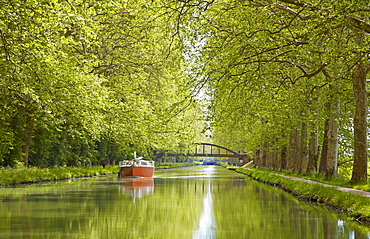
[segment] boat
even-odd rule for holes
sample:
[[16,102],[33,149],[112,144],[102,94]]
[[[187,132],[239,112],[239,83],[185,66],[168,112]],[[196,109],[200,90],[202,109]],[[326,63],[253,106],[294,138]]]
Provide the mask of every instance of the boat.
[[144,160],[143,157],[136,158],[136,153],[134,153],[134,159],[121,161],[119,163],[120,170],[119,173],[119,177],[153,177],[154,171],[154,161],[152,161]]

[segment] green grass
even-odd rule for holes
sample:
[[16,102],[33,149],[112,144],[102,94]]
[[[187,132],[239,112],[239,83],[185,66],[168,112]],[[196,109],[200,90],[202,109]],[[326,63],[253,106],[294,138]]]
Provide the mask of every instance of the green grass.
[[[0,186],[8,186],[20,184],[41,182],[46,181],[53,181],[65,179],[96,176],[107,174],[117,173],[119,170],[118,166],[106,166],[104,169],[100,166],[95,166],[93,167],[70,167],[48,168],[20,168],[8,169],[0,168]],[[191,163],[164,163],[156,165],[156,168],[161,169],[165,169],[179,167],[192,166],[197,164]]]
[[46,168],[29,168],[7,169],[0,169],[0,186],[6,186],[19,184],[24,183],[33,183],[45,181],[50,181],[82,177],[86,177],[102,175],[106,174],[117,173],[119,170],[117,166],[108,166],[103,169],[101,166],[96,166],[92,167],[82,167],[84,168],[76,167],[72,167]]
[[[368,183],[357,183],[355,184],[352,182],[350,180],[351,175],[347,173],[342,173],[339,175],[335,177],[326,178],[324,175],[315,173],[307,174],[298,174],[298,173],[291,170],[276,170],[269,168],[258,168],[259,171],[274,173],[301,178],[332,185],[346,187],[370,192],[370,182]],[[229,168],[238,169],[239,167],[226,164],[222,164],[223,167]]]
[[160,163],[162,164],[155,163],[155,168],[158,169],[167,169],[172,168],[181,167],[194,166],[199,164],[193,163]]
[[323,175],[314,173],[310,174],[299,174],[289,170],[282,170],[276,171],[272,169],[264,168],[258,168],[259,171],[262,171],[275,173],[283,175],[290,176],[307,179],[310,180],[323,183],[332,185],[345,187],[357,189],[370,192],[370,184],[362,183],[355,184],[351,182],[349,177],[341,176],[339,176],[327,178]]

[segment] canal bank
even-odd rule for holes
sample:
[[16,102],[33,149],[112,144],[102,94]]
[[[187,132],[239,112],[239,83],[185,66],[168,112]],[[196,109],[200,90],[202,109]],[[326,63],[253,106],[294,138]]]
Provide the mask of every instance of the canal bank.
[[68,167],[46,168],[16,168],[10,169],[0,168],[0,187],[7,186],[13,186],[21,184],[29,184],[47,182],[51,182],[60,180],[64,180],[76,178],[91,177],[103,175],[114,174],[118,172],[118,166],[108,166],[104,167],[98,166],[93,166],[91,167]]
[[[38,167],[30,168],[16,168],[10,169],[0,168],[0,187],[7,186],[12,186],[22,184],[29,184],[55,181],[98,176],[102,175],[117,174],[119,170],[118,166],[113,166],[109,165],[104,167],[100,166],[82,167],[67,167],[45,168],[36,168]],[[164,163],[156,165],[155,169],[167,169],[179,167],[184,167],[193,166],[197,164],[191,163]]]
[[238,168],[234,171],[246,175],[255,180],[261,182],[280,188],[290,193],[298,198],[298,199],[322,203],[344,213],[351,218],[368,226],[370,232],[370,192],[369,192],[325,184],[309,180],[268,172],[258,170],[249,168]]

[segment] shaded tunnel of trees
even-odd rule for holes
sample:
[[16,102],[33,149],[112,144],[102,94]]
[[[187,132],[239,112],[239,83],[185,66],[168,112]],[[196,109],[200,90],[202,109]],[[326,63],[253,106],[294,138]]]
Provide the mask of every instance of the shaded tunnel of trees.
[[370,5],[367,1],[269,0],[211,0],[207,1],[185,0],[65,1],[61,0],[45,1],[2,1],[0,7],[0,166],[13,167],[19,165],[45,167],[64,165],[81,166],[107,161],[112,164],[123,158],[130,158],[133,151],[149,157],[157,150],[185,151],[194,142],[203,142],[206,137],[216,144],[243,151],[254,157],[256,166],[291,170],[301,173],[319,172],[329,177],[344,173],[349,174],[353,182],[368,181],[368,101],[367,82],[370,66],[369,61]]

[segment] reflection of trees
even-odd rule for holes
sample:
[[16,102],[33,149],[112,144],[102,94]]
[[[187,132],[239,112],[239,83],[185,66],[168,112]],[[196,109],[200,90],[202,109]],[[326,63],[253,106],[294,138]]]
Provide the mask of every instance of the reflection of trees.
[[25,218],[28,218],[30,236],[38,237],[42,233],[44,238],[166,238],[191,238],[194,230],[197,228],[203,205],[199,202],[203,201],[204,194],[201,190],[203,182],[198,180],[174,180],[155,180],[155,189],[153,193],[137,199],[133,205],[131,195],[120,193],[121,182],[82,184],[70,190],[65,190],[61,188],[59,194],[50,194],[11,199],[11,202],[0,203],[0,219],[1,223],[0,228],[0,238],[3,238],[5,232],[10,232],[10,225],[18,225],[12,233],[22,232]]
[[[86,182],[70,187],[57,187],[58,193],[54,190],[47,192],[15,198],[7,198],[3,197],[0,201],[0,238],[9,238],[13,236],[23,234],[24,238],[30,237],[39,238],[42,233],[44,238],[171,238],[192,238],[194,231],[198,228],[201,215],[204,208],[203,202],[209,188],[209,179],[154,179],[155,190],[151,193],[137,199],[133,205],[131,195],[122,193],[122,181]],[[212,195],[213,213],[216,227],[216,238],[293,238],[329,238],[348,239],[354,232],[343,222],[337,220],[335,215],[320,208],[304,203],[292,203],[286,195],[275,189],[249,181],[224,179],[212,179]],[[356,235],[356,239],[366,237],[362,235]]]
[[[216,223],[217,225],[217,238],[305,238],[309,239],[318,238],[350,238],[349,235],[354,232],[346,226],[338,227],[338,221],[335,216],[318,207],[314,207],[305,203],[292,203],[290,198],[288,200],[286,195],[275,189],[258,184],[241,181],[242,185],[234,183],[225,183],[223,187],[231,187],[228,189],[219,187],[218,190],[213,192]],[[214,186],[214,190],[217,190],[217,186]]]
[[[93,227],[100,236],[104,236],[104,233],[124,238],[190,238],[197,225],[198,219],[202,209],[202,205],[198,202],[203,198],[203,194],[194,189],[201,186],[201,182],[194,180],[176,180],[176,181],[165,179],[167,180],[155,180],[155,188],[154,193],[136,200],[135,204],[132,204],[126,200],[119,202],[120,200],[115,205],[111,205],[111,209],[103,213],[98,217],[94,217],[94,220],[97,224]],[[102,224],[101,220],[102,216],[104,219]],[[116,217],[119,220],[111,220]],[[99,230],[103,227],[103,231]],[[101,218],[98,220],[96,218]]]

